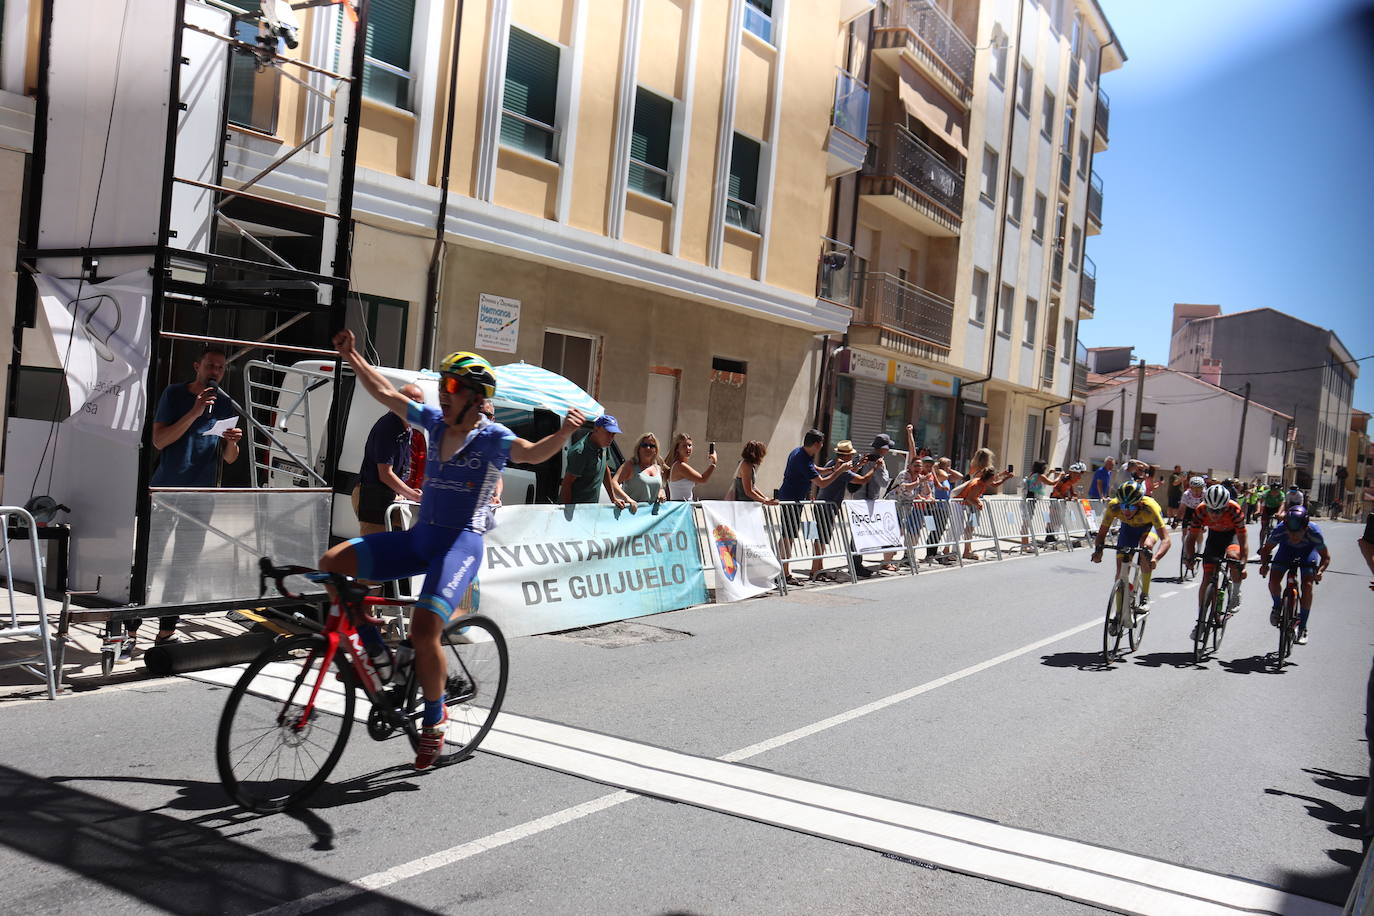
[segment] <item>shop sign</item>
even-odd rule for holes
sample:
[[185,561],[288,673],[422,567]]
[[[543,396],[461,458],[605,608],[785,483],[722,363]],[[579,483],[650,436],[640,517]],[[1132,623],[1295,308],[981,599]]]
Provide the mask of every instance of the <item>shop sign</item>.
[[929,392],[952,398],[956,392],[956,381],[954,376],[906,363],[877,356],[861,350],[851,349],[848,353],[848,360],[842,370],[853,376],[880,381],[903,388]]
[[479,350],[486,350],[510,353],[517,352],[521,301],[487,294],[480,294],[475,339],[475,347]]

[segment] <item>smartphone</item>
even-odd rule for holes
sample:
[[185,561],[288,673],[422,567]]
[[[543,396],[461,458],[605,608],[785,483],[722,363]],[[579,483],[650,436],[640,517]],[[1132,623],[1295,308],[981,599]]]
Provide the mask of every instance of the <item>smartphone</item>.
[[709,443],[708,448],[708,454],[716,454],[716,444],[714,441]]
[[1007,467],[1007,473],[1014,473],[1014,466],[1010,464]]

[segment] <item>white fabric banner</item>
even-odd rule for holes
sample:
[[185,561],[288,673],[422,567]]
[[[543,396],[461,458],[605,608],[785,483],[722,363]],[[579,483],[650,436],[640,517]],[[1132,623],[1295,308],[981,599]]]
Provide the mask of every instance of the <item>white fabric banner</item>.
[[736,601],[768,592],[775,586],[775,580],[782,570],[769,539],[762,505],[756,502],[702,501],[702,506],[716,577],[716,601]]
[[34,278],[55,351],[64,368],[72,415],[65,422],[125,444],[139,445],[147,407],[146,376],[150,351],[150,322],[151,274],[145,267],[97,285],[39,275]]
[[860,554],[881,551],[901,547],[903,543],[895,500],[845,500],[844,506],[854,543],[855,552]]

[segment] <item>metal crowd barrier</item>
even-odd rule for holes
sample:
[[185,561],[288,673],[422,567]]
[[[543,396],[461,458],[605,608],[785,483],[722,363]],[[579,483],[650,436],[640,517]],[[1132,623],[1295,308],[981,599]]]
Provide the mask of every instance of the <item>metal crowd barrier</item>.
[[[775,554],[785,565],[820,563],[825,570],[827,560],[842,560],[852,582],[857,579],[851,532],[842,506],[823,501],[782,502],[776,506],[764,505],[765,520],[773,542]],[[784,595],[787,588],[786,568],[780,578],[780,589]],[[799,545],[803,552],[794,552]],[[784,543],[788,544],[785,557]]]
[[913,533],[918,543],[915,551],[919,553],[922,548],[925,552],[924,560],[932,563],[938,561],[942,556],[950,555],[957,564],[962,565],[962,550],[953,549],[959,545],[959,535],[964,525],[962,506],[954,500],[914,500],[905,526]]
[[49,700],[56,700],[60,671],[54,661],[52,636],[50,632],[44,589],[43,565],[39,552],[38,537],[29,537],[36,604],[36,622],[32,624],[21,624],[16,599],[14,575],[9,532],[12,521],[27,526],[31,533],[38,528],[30,512],[20,507],[0,507],[0,524],[4,525],[7,537],[3,546],[5,586],[8,599],[8,622],[0,626],[0,638],[21,637],[38,637],[40,650],[34,655],[0,661],[0,668],[19,667],[45,680]]

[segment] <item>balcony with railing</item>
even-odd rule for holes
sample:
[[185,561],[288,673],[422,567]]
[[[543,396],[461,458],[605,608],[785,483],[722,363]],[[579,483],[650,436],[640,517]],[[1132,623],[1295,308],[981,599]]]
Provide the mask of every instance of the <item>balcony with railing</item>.
[[1053,288],[1058,289],[1062,288],[1062,284],[1064,267],[1064,255],[1062,241],[1056,244],[1052,257],[1051,282]]
[[823,238],[818,262],[817,281],[817,298],[847,306],[853,304],[855,260],[852,246],[831,238]]
[[1071,57],[1068,70],[1068,93],[1071,98],[1076,98],[1078,94],[1078,88],[1081,69],[1080,60],[1076,57]]
[[1072,173],[1072,158],[1068,150],[1061,150],[1059,160],[1059,180],[1061,188],[1067,193],[1071,189]]
[[889,125],[869,133],[869,155],[864,165],[860,193],[870,199],[873,204],[896,218],[932,235],[943,237],[958,236],[961,225],[965,178],[947,163],[936,151],[899,125]]
[[1095,263],[1085,255],[1083,259],[1079,291],[1080,318],[1092,318],[1095,308]]
[[[862,294],[861,305],[853,321],[854,325],[882,329],[886,333],[882,344],[906,352],[920,352],[938,359],[947,358],[953,327],[954,303],[891,274],[870,271],[861,278]],[[899,339],[891,343],[893,336]]]
[[1090,177],[1087,202],[1087,210],[1089,234],[1097,234],[1094,229],[1100,230],[1102,222],[1103,186],[1099,175],[1094,171]]
[[1085,344],[1078,342],[1075,348],[1075,353],[1073,383],[1073,396],[1078,397],[1086,396],[1088,389],[1088,352]]
[[1043,388],[1050,389],[1053,387],[1055,370],[1056,347],[1046,345],[1043,350],[1041,372],[1041,383]]
[[972,99],[975,53],[972,43],[947,15],[931,0],[898,0],[887,9],[886,16],[874,33],[874,47],[878,52],[895,50],[905,52],[942,89],[964,105],[968,105]]
[[840,68],[837,74],[831,124],[827,138],[826,147],[828,155],[827,170],[828,178],[851,173],[861,169],[866,159],[868,145],[866,139],[868,131],[869,91],[864,82]]
[[1099,87],[1097,94],[1097,100],[1094,113],[1095,151],[1103,151],[1106,147],[1109,140],[1108,130],[1110,111],[1110,101],[1106,92]]

